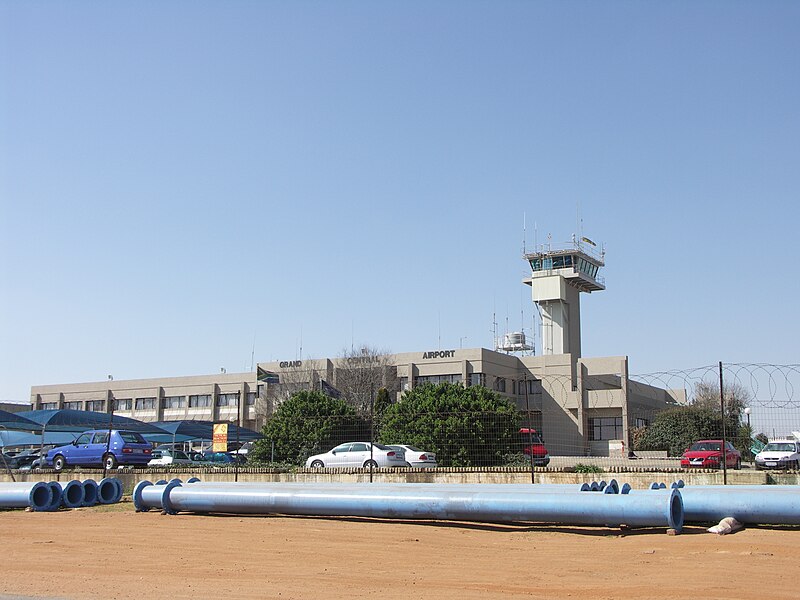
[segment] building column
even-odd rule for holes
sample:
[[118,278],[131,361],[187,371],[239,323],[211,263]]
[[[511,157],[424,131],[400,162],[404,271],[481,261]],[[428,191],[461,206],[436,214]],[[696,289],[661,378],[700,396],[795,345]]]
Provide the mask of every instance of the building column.
[[623,454],[626,455],[631,451],[630,427],[628,419],[629,386],[628,371],[628,357],[626,356],[622,362],[620,371],[621,399],[622,424],[623,428],[622,438],[624,445]]
[[585,387],[585,383],[588,376],[586,367],[579,359],[576,364],[577,384],[577,411],[578,431],[581,436],[583,444],[583,449],[582,454],[587,456],[590,444],[588,437],[588,418],[585,410],[587,403],[587,391]]

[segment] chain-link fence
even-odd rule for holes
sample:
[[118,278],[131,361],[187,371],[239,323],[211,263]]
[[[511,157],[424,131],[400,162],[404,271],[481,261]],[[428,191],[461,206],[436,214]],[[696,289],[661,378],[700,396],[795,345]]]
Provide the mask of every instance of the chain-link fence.
[[770,441],[783,440],[788,444],[800,433],[800,402],[793,391],[800,386],[800,365],[720,364],[700,368],[641,375],[553,376],[518,382],[514,387],[513,410],[442,412],[436,410],[402,411],[304,418],[274,431],[252,456],[255,461],[301,466],[328,467],[402,466],[397,458],[402,451],[412,466],[465,467],[569,468],[623,466],[634,468],[797,468],[800,454],[787,451],[775,460],[755,462],[755,457]]

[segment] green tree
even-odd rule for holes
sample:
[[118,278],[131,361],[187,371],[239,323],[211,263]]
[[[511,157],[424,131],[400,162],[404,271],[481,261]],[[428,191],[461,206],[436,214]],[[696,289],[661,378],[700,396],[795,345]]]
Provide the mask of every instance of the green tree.
[[302,466],[308,456],[325,451],[345,441],[368,438],[369,426],[363,419],[357,416],[354,407],[343,400],[332,398],[319,391],[302,390],[296,393],[280,405],[275,414],[265,425],[262,430],[265,439],[258,441],[252,452],[253,460],[266,462],[272,459],[274,446],[274,458],[276,462],[286,462]]
[[[752,430],[742,422],[742,416],[745,408],[750,404],[752,397],[751,391],[737,382],[724,384],[725,427],[726,437],[740,452],[744,460],[749,460],[753,457],[750,451]],[[715,382],[700,381],[695,385],[693,407],[710,410],[718,417],[719,421],[718,429],[715,437],[722,438],[722,422],[719,417],[722,413],[720,400],[719,385]]]
[[436,453],[439,464],[443,466],[492,466],[504,464],[504,457],[518,450],[519,414],[513,402],[481,386],[465,388],[457,384],[443,383],[438,385],[426,384],[404,393],[400,401],[387,407],[383,414],[379,439],[384,444],[409,444]]
[[[737,421],[741,419],[744,409],[750,402],[752,398],[750,391],[739,383],[725,384],[723,397],[726,417]],[[709,409],[719,414],[721,410],[721,404],[718,383],[701,381],[695,384],[693,406]]]
[[693,442],[699,439],[712,439],[719,438],[721,431],[721,421],[718,414],[709,409],[690,406],[685,406],[666,410],[658,414],[654,420],[648,427],[640,441],[641,450],[666,450],[669,456],[680,456],[685,449]]
[[[721,439],[723,428],[721,404],[718,384],[701,381],[695,385],[693,401],[690,405],[667,410],[659,413],[651,425],[643,432],[636,432],[634,448],[644,450],[667,450],[670,456],[680,455],[691,443],[700,439]],[[741,453],[745,460],[750,457],[750,429],[741,422],[741,416],[751,397],[749,391],[738,383],[724,386],[725,417],[724,421],[726,437]]]
[[380,388],[374,402],[374,414],[376,419],[380,419],[387,409],[392,404],[389,391],[385,388]]

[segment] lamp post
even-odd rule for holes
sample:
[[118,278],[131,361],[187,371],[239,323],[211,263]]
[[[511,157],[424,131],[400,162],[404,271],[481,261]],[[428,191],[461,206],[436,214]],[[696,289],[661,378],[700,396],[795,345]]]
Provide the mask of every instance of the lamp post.
[[237,448],[234,454],[234,462],[235,478],[235,482],[239,482],[238,481],[239,460],[240,456],[239,449],[239,436],[238,419],[231,419],[230,423],[236,430],[236,446]]
[[[744,413],[747,419],[747,429],[750,440],[748,440],[748,448],[752,447],[752,436],[753,438],[752,431],[750,421],[751,407],[744,407]],[[749,449],[747,454],[750,462],[754,461],[753,450]]]

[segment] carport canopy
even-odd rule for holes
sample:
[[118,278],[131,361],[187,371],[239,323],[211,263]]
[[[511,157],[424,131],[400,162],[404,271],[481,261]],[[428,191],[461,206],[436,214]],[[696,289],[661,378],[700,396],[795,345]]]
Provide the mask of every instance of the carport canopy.
[[4,447],[15,447],[38,446],[45,444],[51,444],[62,445],[71,443],[78,434],[66,432],[47,432],[43,435],[19,431],[4,431],[0,430],[0,446]]
[[152,423],[148,423],[131,418],[99,412],[68,409],[56,409],[54,410],[42,410],[26,411],[16,414],[37,423],[41,430],[50,432],[55,431],[61,432],[78,433],[93,429],[108,429],[110,422],[114,429],[122,429],[142,433],[163,434],[164,431]]
[[0,410],[0,429],[16,431],[37,432],[41,432],[42,428],[39,423],[27,418],[21,413],[11,412],[3,410]]
[[[200,420],[177,420],[175,421],[158,421],[151,424],[168,433],[169,439],[164,438],[156,434],[144,434],[145,438],[152,441],[172,441],[213,440],[213,427],[216,422]],[[243,442],[257,440],[263,437],[260,433],[237,425],[232,423],[228,423],[228,442],[237,440]]]

